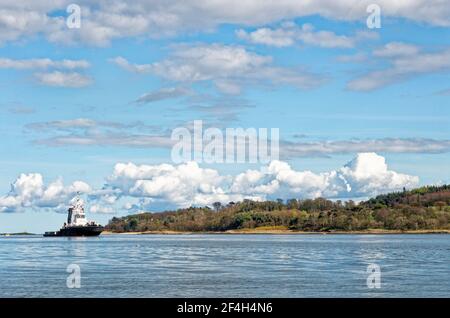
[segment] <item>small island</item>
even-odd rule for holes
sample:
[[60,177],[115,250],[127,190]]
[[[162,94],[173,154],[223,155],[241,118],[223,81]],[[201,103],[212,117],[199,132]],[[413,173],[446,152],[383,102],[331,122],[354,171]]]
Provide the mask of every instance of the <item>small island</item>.
[[364,234],[413,233],[450,233],[450,184],[440,186],[427,186],[411,190],[380,195],[365,201],[357,203],[350,200],[343,202],[339,200],[333,201],[322,198],[300,200],[296,199],[256,202],[258,201],[245,200],[241,202],[231,202],[226,205],[217,202],[213,204],[213,208],[207,207],[196,207],[156,213],[147,212],[119,218],[114,217],[105,228],[108,233],[172,234],[189,233],[238,233],[263,234],[340,233]]
[[37,234],[26,232],[18,232],[16,233],[0,233],[0,236],[24,236],[35,235]]

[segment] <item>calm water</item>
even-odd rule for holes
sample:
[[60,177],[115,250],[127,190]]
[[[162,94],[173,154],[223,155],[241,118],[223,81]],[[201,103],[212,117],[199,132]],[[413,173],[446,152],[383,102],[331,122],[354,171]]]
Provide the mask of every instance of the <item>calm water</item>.
[[[208,297],[394,297],[450,297],[450,235],[121,235],[112,235],[90,238],[0,237],[0,297]],[[371,289],[367,288],[367,264],[376,263],[381,267],[381,289]],[[66,269],[69,264],[78,264],[81,269],[81,289],[69,289],[66,285],[67,274]]]

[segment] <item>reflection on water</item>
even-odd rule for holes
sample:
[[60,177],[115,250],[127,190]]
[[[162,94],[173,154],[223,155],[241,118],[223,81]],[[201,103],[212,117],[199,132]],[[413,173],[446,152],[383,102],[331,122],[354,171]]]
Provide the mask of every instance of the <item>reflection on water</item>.
[[[433,297],[450,297],[450,236],[446,235],[121,235],[111,235],[92,238],[45,238],[38,236],[0,238],[0,297],[213,297]],[[371,262],[381,266],[381,289],[368,289],[366,283],[367,276],[366,268]],[[68,264],[78,264],[81,269],[81,289],[70,289],[66,288],[67,268]]]

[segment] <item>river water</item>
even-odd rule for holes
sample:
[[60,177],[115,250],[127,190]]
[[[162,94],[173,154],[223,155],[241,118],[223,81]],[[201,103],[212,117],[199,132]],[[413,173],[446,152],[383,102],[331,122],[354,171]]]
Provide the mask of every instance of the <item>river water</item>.
[[[240,235],[212,234],[208,235],[107,235],[94,238],[44,238],[40,236],[13,236],[0,238],[0,297],[450,297],[450,235]],[[74,279],[79,270],[79,289]]]

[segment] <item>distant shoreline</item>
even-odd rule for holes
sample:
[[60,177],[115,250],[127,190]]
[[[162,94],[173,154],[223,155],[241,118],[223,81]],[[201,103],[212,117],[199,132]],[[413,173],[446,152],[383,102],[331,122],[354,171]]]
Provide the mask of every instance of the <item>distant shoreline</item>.
[[20,232],[16,233],[0,233],[0,236],[19,236],[23,235],[24,236],[28,236],[39,235],[39,234],[24,232]]
[[254,229],[230,230],[221,232],[215,231],[194,231],[196,232],[188,231],[154,231],[132,232],[117,232],[105,231],[100,235],[153,235],[178,235],[209,234],[250,234],[271,234],[294,235],[304,235],[315,234],[319,235],[348,234],[356,234],[360,235],[375,234],[381,235],[386,234],[450,234],[450,230],[443,229],[441,230],[410,230],[406,231],[390,230],[378,230],[378,229],[359,231],[341,231],[319,232],[298,231],[286,229],[280,229],[276,230],[270,229],[260,229],[256,228]]
[[[256,228],[252,229],[246,229],[222,231],[154,231],[132,232],[118,232],[104,231],[100,234],[105,236],[114,235],[193,235],[197,234],[206,235],[216,235],[220,234],[235,235],[239,234],[243,235],[247,234],[264,235],[343,235],[347,234],[356,235],[388,235],[411,234],[450,234],[450,230],[443,229],[439,230],[410,230],[406,231],[392,230],[382,230],[376,229],[360,231],[332,231],[326,232],[298,231],[286,229],[261,229]],[[0,237],[17,236],[40,236],[44,234],[40,233],[0,233]]]

